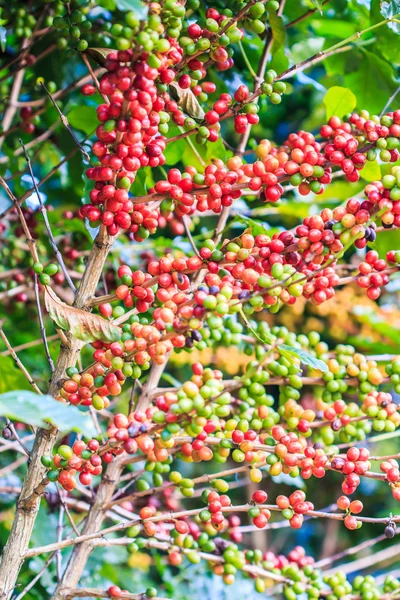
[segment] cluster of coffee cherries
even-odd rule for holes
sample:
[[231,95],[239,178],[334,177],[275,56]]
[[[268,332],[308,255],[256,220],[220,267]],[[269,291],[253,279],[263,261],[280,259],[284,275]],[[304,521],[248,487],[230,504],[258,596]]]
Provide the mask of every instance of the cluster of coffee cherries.
[[363,509],[363,505],[361,501],[357,500],[352,501],[346,496],[342,496],[338,498],[336,503],[339,509],[346,511],[346,515],[344,518],[344,523],[347,528],[351,530],[359,529],[362,525],[362,522],[358,520],[354,515],[361,513]]
[[390,378],[390,380],[394,387],[394,390],[397,394],[400,393],[400,357],[394,359],[391,363],[387,364],[385,368],[387,374]]
[[361,409],[368,417],[372,419],[372,426],[373,430],[378,432],[383,431],[393,431],[400,425],[400,415],[397,409],[398,405],[394,402],[391,394],[387,392],[370,391],[363,402]]
[[[249,125],[257,124],[259,121],[258,113],[259,109],[258,103],[250,100],[252,97],[248,88],[246,85],[241,85],[234,94],[234,101],[240,104],[237,111],[235,105],[233,107],[235,113],[234,122],[235,132],[241,135],[245,133]],[[271,104],[280,104],[282,96],[286,90],[286,83],[279,81],[275,81],[277,74],[274,70],[268,70],[265,76],[265,80],[261,86],[261,93],[270,99]],[[206,121],[210,119],[210,113],[206,113]],[[243,108],[240,107],[243,103]]]
[[[119,586],[115,585],[111,585],[107,591],[110,598],[119,598],[122,594],[129,593],[128,590],[122,590]],[[155,598],[157,595],[157,589],[153,587],[149,587],[143,593],[139,595],[143,600],[148,599]]]
[[162,65],[158,68],[149,66],[144,54],[132,63],[132,50],[128,49],[109,53],[105,62],[106,72],[100,80],[100,92],[109,98],[111,104],[101,104],[97,109],[98,118],[101,123],[97,129],[97,140],[93,146],[93,153],[102,165],[98,167],[92,167],[87,170],[88,178],[95,181],[95,186],[90,195],[90,204],[84,205],[80,212],[92,222],[100,221],[107,227],[109,235],[116,235],[120,228],[129,230],[132,224],[136,226],[134,232],[140,236],[138,225],[150,232],[157,227],[157,221],[146,224],[145,219],[153,219],[146,206],[134,205],[127,192],[135,179],[136,173],[141,166],[158,166],[164,164],[165,140],[160,136],[155,139],[161,120],[160,115],[165,106],[165,100],[158,94],[155,82],[161,72],[179,61],[180,56],[175,47],[166,40],[160,51]]
[[78,440],[71,446],[64,444],[59,446],[55,455],[51,457],[47,456],[42,456],[41,460],[43,465],[48,469],[46,476],[51,482],[58,481],[65,490],[70,492],[76,487],[77,483],[74,475],[79,472],[79,480],[81,484],[86,486],[91,484],[93,476],[100,475],[103,469],[102,462],[107,460],[106,456],[101,457],[98,452],[100,445],[96,439],[91,439],[87,444],[82,440]]
[[305,493],[301,490],[297,490],[288,497],[284,495],[279,495],[276,499],[277,506],[281,509],[283,518],[289,520],[291,528],[298,529],[303,525],[304,517],[309,511],[314,511],[314,506],[311,502],[307,501]]
[[368,156],[369,160],[375,160],[377,151],[379,151],[379,157],[382,162],[395,162],[399,159],[399,154],[400,118],[400,111],[398,110],[383,116],[370,115],[367,111],[363,110],[358,114],[352,114],[349,119],[349,123],[355,127],[360,142],[371,142],[376,144],[376,148],[370,150]]
[[400,499],[400,479],[399,464],[397,460],[391,458],[382,462],[380,465],[380,470],[386,474],[386,478],[391,486],[392,490],[392,494],[395,499],[398,500]]
[[26,133],[31,134],[35,132],[35,124],[37,121],[36,117],[33,116],[33,108],[29,106],[25,106],[20,109],[20,120],[21,118],[20,126],[22,130]]
[[[70,45],[71,47],[79,52],[85,51],[88,47],[90,42],[97,42],[101,38],[104,45],[104,38],[96,35],[91,35],[93,24],[92,19],[88,18],[90,9],[90,6],[84,5],[77,0],[73,0],[68,11],[64,2],[55,2],[53,10],[54,16],[49,18],[48,22],[57,32],[57,47],[61,50],[66,48]],[[90,38],[86,39],[90,33]]]
[[370,575],[365,576],[357,575],[351,582],[347,580],[346,575],[343,571],[339,571],[333,574],[325,575],[323,578],[324,583],[330,586],[332,593],[335,597],[342,597],[345,595],[352,595],[357,596],[364,600],[371,596],[378,598],[394,595],[400,581],[392,575],[386,576],[382,587],[377,581],[374,576]]
[[389,275],[385,272],[387,268],[387,264],[384,259],[380,259],[378,254],[375,250],[371,250],[366,253],[364,261],[359,265],[358,269],[360,274],[357,279],[357,284],[361,287],[366,289],[368,297],[372,300],[376,300],[381,295],[381,286],[386,285],[389,281]]

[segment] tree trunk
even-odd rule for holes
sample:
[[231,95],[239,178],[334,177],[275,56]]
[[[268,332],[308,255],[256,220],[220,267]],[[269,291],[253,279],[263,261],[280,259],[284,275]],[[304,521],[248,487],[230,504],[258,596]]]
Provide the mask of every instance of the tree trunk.
[[[43,479],[46,471],[41,462],[41,456],[51,454],[58,433],[57,429],[38,429],[28,465],[28,469],[17,504],[16,513],[11,531],[1,557],[0,568],[0,600],[9,600],[14,590],[18,575],[24,560],[25,553],[28,548],[33,528],[40,504],[40,496],[36,499],[28,509],[24,506],[24,502],[32,493]],[[92,249],[74,304],[75,308],[84,308],[87,301],[95,292],[107,256],[112,244],[112,238],[100,230]],[[60,382],[65,376],[65,372],[68,367],[74,366],[83,343],[66,333],[68,343],[61,345],[60,351],[50,385],[48,393],[54,396],[58,393]]]
[[[82,535],[90,534],[100,530],[107,511],[107,507],[112,498],[124,466],[124,456],[120,456],[108,465],[96,494],[95,502],[90,510],[83,530]],[[63,575],[62,580],[57,587],[51,600],[65,600],[70,592],[71,588],[76,588],[79,582],[93,548],[93,540],[89,540],[75,545],[67,567]],[[165,363],[162,365],[153,364],[147,381],[138,400],[138,405],[146,406],[150,403],[151,395],[154,390],[158,385],[161,376],[165,367]]]

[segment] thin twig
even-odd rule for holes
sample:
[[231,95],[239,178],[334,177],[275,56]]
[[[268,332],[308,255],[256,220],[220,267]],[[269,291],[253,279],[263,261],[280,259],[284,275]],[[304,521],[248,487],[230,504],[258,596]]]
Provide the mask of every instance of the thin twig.
[[67,118],[62,112],[57,103],[43,82],[40,83],[53,104],[57,111],[63,124],[70,134],[74,141],[89,164],[91,163],[90,158],[88,154],[84,149],[82,145],[73,132],[70,126]]
[[[43,342],[42,338],[40,338],[14,347],[14,351],[17,352],[34,347],[43,343]],[[47,337],[47,342],[52,342],[58,339],[58,335],[57,334],[53,334],[53,335]],[[7,350],[0,353],[1,356],[7,356],[11,354],[9,350]]]
[[60,487],[60,486],[57,481],[57,490],[60,502],[70,523],[72,528],[76,535],[80,535],[79,531],[76,526],[71,515],[68,507],[63,497],[63,491]]
[[[109,591],[95,588],[77,588],[72,590],[66,589],[65,592],[65,596],[66,600],[69,600],[76,597],[101,598],[109,598],[110,596]],[[145,593],[135,594],[123,591],[117,596],[122,600],[145,600],[147,597]],[[168,600],[168,599],[157,596],[153,600]]]
[[102,93],[100,89],[100,85],[96,75],[90,64],[90,63],[85,53],[81,53],[82,58],[92,77],[96,87],[99,93],[103,99],[106,104],[110,104],[110,100],[109,99],[106,95]]
[[52,373],[55,370],[54,363],[51,357],[48,346],[46,334],[46,330],[44,325],[42,313],[41,308],[39,292],[38,276],[35,272],[34,277],[34,288],[37,308],[41,335],[47,358],[51,371]]
[[22,210],[18,203],[17,199],[3,178],[0,175],[0,183],[13,203],[17,211],[25,236],[27,244],[34,262],[39,262],[39,259],[36,246],[36,240],[32,237]]
[[[59,508],[59,514],[57,530],[57,541],[60,542],[62,541],[63,527],[64,529],[63,523],[64,513],[65,511],[62,503]],[[56,565],[57,579],[60,583],[62,576],[62,555],[60,550],[56,550]]]
[[200,257],[200,255],[193,238],[190,229],[190,218],[186,215],[182,215],[182,219],[185,229],[186,234],[190,243],[195,254]]
[[[346,574],[365,569],[382,562],[392,559],[398,559],[400,548],[400,544],[396,544],[377,552],[371,553],[367,556],[346,564],[340,564],[340,571]],[[327,571],[328,574],[336,572],[337,568],[336,567],[331,570]]]
[[386,104],[382,110],[380,114],[380,117],[382,117],[387,111],[390,107],[392,103],[400,92],[400,86],[399,86],[388,100]]
[[387,539],[384,533],[374,538],[366,540],[357,545],[350,547],[343,551],[322,559],[313,564],[315,568],[323,568],[329,566],[333,563],[346,557],[351,556],[382,541],[387,540]]
[[[287,30],[288,29],[296,25],[305,19],[319,11],[320,12],[321,12],[319,8],[317,6],[314,8],[309,10],[298,17],[289,23],[285,26]],[[324,0],[321,5],[321,7],[328,3],[331,0]]]
[[22,600],[22,599],[34,586],[41,577],[53,560],[55,555],[56,555],[56,551],[49,556],[49,557],[42,568],[32,579],[27,585],[15,599],[16,600]]
[[18,442],[26,456],[30,457],[30,453],[29,451],[21,439],[16,430],[13,423],[9,420],[11,419],[6,418],[6,425],[8,429],[10,429],[16,441]]
[[28,381],[31,386],[32,386],[36,393],[42,394],[41,390],[40,390],[27,370],[18,357],[8,339],[3,330],[3,326],[5,319],[0,321],[0,335],[7,347],[11,355],[19,369],[20,369]]
[[[2,124],[3,132],[0,136],[0,149],[5,139],[5,135],[12,122],[17,110],[15,103],[17,100],[20,92],[24,77],[25,73],[25,68],[19,70],[14,79],[11,90],[7,108],[4,113]],[[22,43],[21,50],[21,59],[25,58],[26,49],[29,43],[29,39],[25,38]]]
[[97,432],[99,437],[101,437],[102,443],[106,443],[105,442],[101,428],[98,420],[96,411],[94,410],[92,406],[91,407],[90,405],[89,410],[92,420]]
[[27,457],[25,454],[14,461],[1,469],[0,470],[0,478],[1,478],[8,474],[12,472],[27,462]]
[[30,174],[37,197],[40,205],[39,210],[41,211],[45,224],[46,229],[49,237],[49,240],[55,254],[57,260],[68,284],[74,293],[76,293],[76,288],[70,276],[63,260],[63,258],[58,248],[54,238],[48,218],[46,208],[42,201],[36,182],[33,172],[31,163],[29,155],[22,141],[23,140],[19,140],[24,152],[25,157],[27,162]]

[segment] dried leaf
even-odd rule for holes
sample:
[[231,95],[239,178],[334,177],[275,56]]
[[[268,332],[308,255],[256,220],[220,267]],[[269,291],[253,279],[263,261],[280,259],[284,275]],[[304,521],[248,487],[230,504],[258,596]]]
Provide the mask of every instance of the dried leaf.
[[201,122],[204,118],[205,114],[201,106],[190,88],[186,89],[182,89],[176,82],[171,82],[169,87],[171,96],[188,116]]
[[122,332],[120,328],[112,323],[96,315],[70,306],[61,301],[55,293],[50,287],[45,286],[45,305],[50,317],[60,329],[70,332],[73,337],[87,343],[99,340],[109,343],[117,341],[120,339]]
[[113,49],[107,48],[87,48],[86,53],[87,54],[96,62],[101,66],[104,67],[108,54],[115,51]]

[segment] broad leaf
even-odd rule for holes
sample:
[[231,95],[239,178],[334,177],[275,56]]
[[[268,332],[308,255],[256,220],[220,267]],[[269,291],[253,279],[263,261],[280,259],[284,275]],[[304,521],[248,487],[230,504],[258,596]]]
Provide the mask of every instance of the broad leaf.
[[70,125],[74,128],[84,132],[84,133],[89,134],[94,131],[99,124],[96,113],[96,110],[94,106],[78,106],[70,111],[67,116]]
[[121,338],[122,330],[111,322],[89,312],[72,307],[62,302],[51,288],[46,285],[44,294],[46,308],[50,317],[60,329],[70,332],[73,337],[87,343],[99,340],[109,343],[117,341]]
[[30,389],[30,385],[20,369],[16,365],[13,360],[11,356],[0,356],[0,394],[5,392],[11,389]]
[[243,224],[247,227],[252,229],[252,234],[256,236],[256,235],[269,233],[268,227],[261,221],[255,220],[244,215],[236,215],[230,223],[231,226],[237,223]]
[[328,119],[334,115],[340,117],[340,118],[353,111],[357,104],[357,100],[356,97],[351,90],[343,87],[335,86],[329,89],[325,96],[323,101],[326,107],[326,118]]
[[98,5],[108,10],[114,11],[116,8],[116,4],[114,0],[98,0]]
[[362,48],[360,54],[361,60],[356,63],[352,64],[353,68],[351,72],[344,77],[345,85],[353,91],[357,98],[358,105],[364,109],[374,113],[379,114],[385,105],[388,99],[394,92],[398,86],[395,80],[395,74],[392,66],[387,62],[376,55]]
[[277,16],[276,13],[269,13],[269,20],[273,38],[273,42],[271,50],[272,60],[269,67],[280,73],[287,69],[289,62],[284,50],[284,46],[286,37],[286,31],[282,17]]
[[86,436],[97,435],[93,422],[88,413],[84,413],[77,408],[56,400],[51,395],[38,395],[31,391],[21,390],[15,390],[0,395],[0,416],[39,427],[46,427],[50,424],[56,427],[63,432],[73,431],[84,432]]
[[398,229],[389,229],[384,231],[379,232],[374,247],[377,251],[381,258],[385,258],[388,251],[393,250],[400,250],[400,235]]
[[370,182],[382,179],[382,174],[380,165],[375,161],[371,162],[367,161],[364,166],[360,173],[361,178],[369,182]]
[[323,18],[319,19],[315,19],[310,22],[310,25],[315,32],[318,36],[331,37],[335,37],[340,39],[344,39],[354,34],[357,30],[355,24],[351,22],[337,19],[330,19]]
[[277,348],[280,353],[282,351],[298,358],[302,363],[311,367],[314,369],[319,370],[325,372],[329,370],[325,362],[321,360],[314,357],[306,351],[302,349],[287,345],[282,344]]

